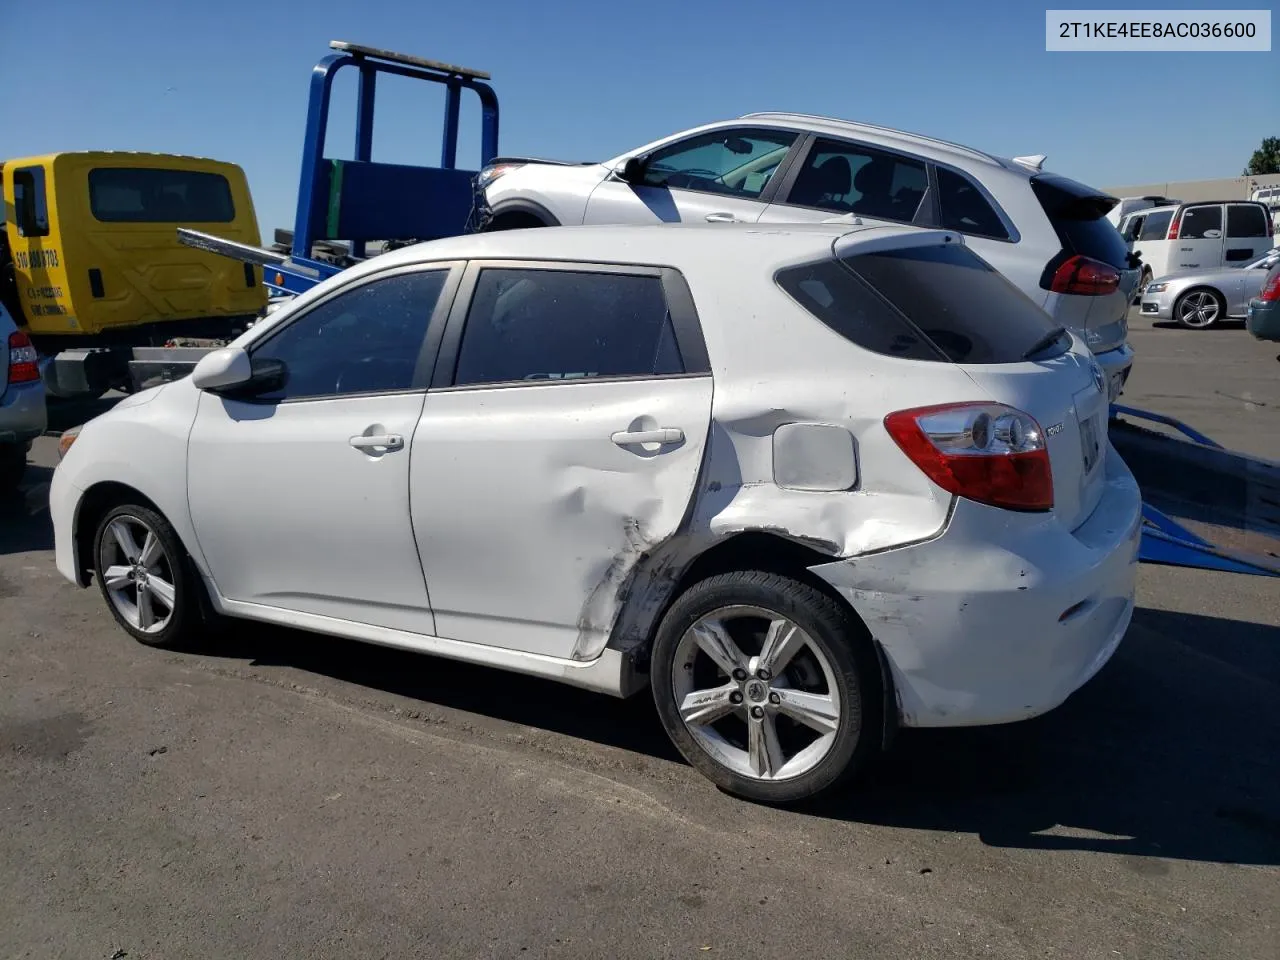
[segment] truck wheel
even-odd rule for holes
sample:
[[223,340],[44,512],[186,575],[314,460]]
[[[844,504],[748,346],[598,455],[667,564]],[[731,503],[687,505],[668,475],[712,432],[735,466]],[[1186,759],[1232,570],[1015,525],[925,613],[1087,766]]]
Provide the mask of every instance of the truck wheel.
[[0,444],[0,496],[9,495],[16,491],[25,473],[27,452],[24,444]]

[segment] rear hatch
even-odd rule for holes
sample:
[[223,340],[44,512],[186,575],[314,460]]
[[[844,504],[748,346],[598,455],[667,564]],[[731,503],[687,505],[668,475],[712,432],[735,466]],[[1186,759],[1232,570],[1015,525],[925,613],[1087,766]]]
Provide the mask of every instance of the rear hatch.
[[[843,264],[871,287],[891,310],[875,321],[902,324],[931,347],[933,355],[917,354],[917,358],[956,364],[980,390],[985,399],[1011,406],[1035,418],[1044,436],[1052,471],[1055,514],[1071,530],[1083,523],[1096,507],[1104,486],[1102,462],[1108,448],[1107,429],[1108,402],[1100,368],[1081,343],[1075,343],[1055,320],[992,267],[959,243],[874,249],[854,242],[837,251]],[[865,314],[865,303],[857,306]]]
[[[1050,292],[1045,302],[1046,309],[1061,324],[1078,333],[1095,354],[1119,347],[1127,340],[1127,313],[1140,281],[1141,266],[1132,259],[1128,245],[1106,216],[1117,201],[1089,186],[1052,174],[1041,174],[1031,178],[1032,189],[1062,245],[1062,251],[1048,262],[1041,280],[1041,287]],[[1079,270],[1073,272],[1069,262],[1079,257],[1103,266],[1102,276],[1110,270],[1119,275],[1115,285],[1082,282]]]

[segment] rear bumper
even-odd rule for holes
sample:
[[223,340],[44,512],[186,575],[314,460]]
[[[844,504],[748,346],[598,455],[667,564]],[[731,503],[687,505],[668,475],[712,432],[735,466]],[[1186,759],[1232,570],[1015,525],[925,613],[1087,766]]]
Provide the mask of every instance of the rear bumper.
[[47,418],[44,386],[39,380],[31,383],[11,384],[0,397],[0,443],[19,443],[26,444],[43,434],[47,428]]
[[1135,354],[1131,346],[1126,342],[1113,349],[1094,354],[1096,360],[1102,368],[1107,384],[1109,402],[1115,402],[1123,388],[1131,369]]
[[1255,298],[1248,303],[1246,325],[1253,337],[1261,340],[1280,341],[1280,301],[1265,301]]
[[1104,495],[1089,520],[1071,532],[1048,515],[1011,513],[959,499],[947,530],[935,541],[811,568],[850,601],[883,649],[891,670],[902,725],[926,727],[996,724],[1026,719],[1052,710],[1091,678],[1110,659],[1127,630],[1133,612],[1142,503],[1135,479],[1114,449],[1108,449]]

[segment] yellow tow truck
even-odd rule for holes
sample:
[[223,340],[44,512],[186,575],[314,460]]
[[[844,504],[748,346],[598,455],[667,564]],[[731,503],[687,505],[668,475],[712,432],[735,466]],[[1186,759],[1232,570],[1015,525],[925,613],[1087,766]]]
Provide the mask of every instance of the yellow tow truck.
[[239,165],[205,158],[134,152],[66,152],[5,161],[0,167],[5,219],[0,237],[0,300],[35,344],[48,394],[61,398],[93,397],[113,388],[130,390],[129,362],[135,349],[162,347],[178,339],[220,341],[235,336],[262,314],[268,300],[260,266],[236,261],[179,243],[176,227],[211,229],[230,240],[257,245],[260,235],[247,180]]

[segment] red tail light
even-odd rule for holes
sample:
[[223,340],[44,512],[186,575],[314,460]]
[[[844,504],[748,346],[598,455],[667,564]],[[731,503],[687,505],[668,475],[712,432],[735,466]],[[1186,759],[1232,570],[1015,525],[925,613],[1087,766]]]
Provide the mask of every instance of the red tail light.
[[1076,255],[1071,257],[1058,267],[1049,283],[1052,292],[1092,296],[1104,295],[1117,291],[1121,277],[1119,270],[1103,262],[1083,256]]
[[28,336],[22,332],[11,333],[8,339],[8,380],[10,384],[32,382],[40,379],[37,353]]
[[1274,270],[1269,277],[1259,297],[1260,301],[1271,302],[1280,301],[1280,270]]
[[1178,211],[1171,220],[1167,235],[1167,239],[1174,240],[1178,239],[1182,212]]
[[916,408],[892,413],[885,418],[886,429],[906,455],[936,484],[949,492],[985,504],[1019,511],[1045,511],[1053,508],[1052,470],[1044,436],[1034,417],[1003,404],[963,403]]

